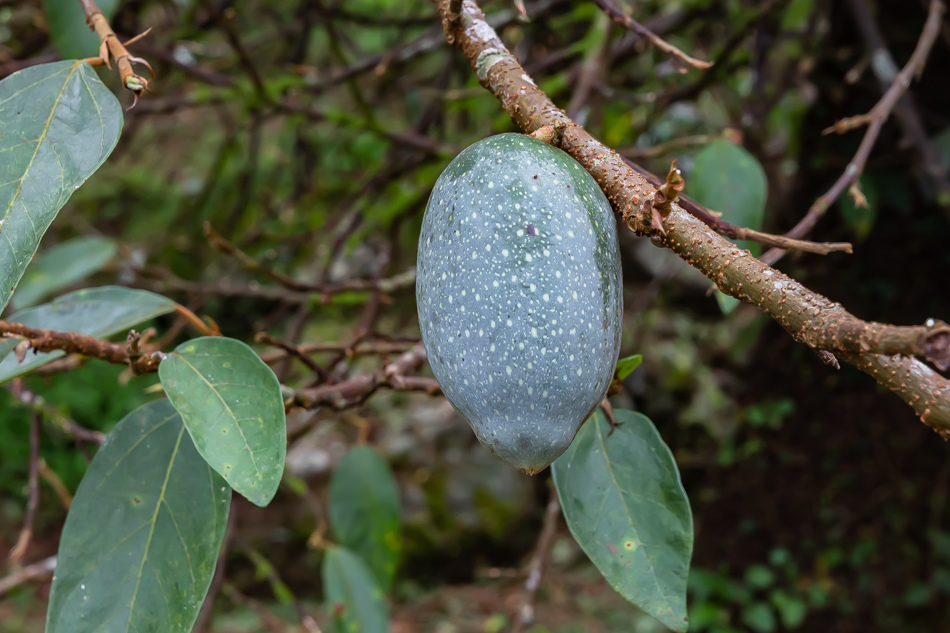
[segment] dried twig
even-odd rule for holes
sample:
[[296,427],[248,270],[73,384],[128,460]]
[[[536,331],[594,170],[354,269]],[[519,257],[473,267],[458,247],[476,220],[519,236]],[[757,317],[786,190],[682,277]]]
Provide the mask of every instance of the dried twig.
[[102,432],[87,429],[62,413],[59,408],[46,403],[42,397],[31,391],[18,381],[14,381],[3,386],[22,404],[49,421],[61,431],[74,439],[100,445],[104,442],[105,436]]
[[557,531],[557,526],[561,513],[561,509],[556,489],[553,482],[549,482],[549,498],[546,508],[542,528],[534,551],[529,569],[529,575],[525,583],[525,593],[515,618],[511,633],[520,633],[524,627],[531,625],[534,621],[534,605],[540,584],[547,566],[549,556]]
[[698,69],[707,69],[713,66],[712,63],[697,59],[688,55],[676,47],[670,44],[627,15],[610,0],[593,0],[601,9],[615,21],[638,35],[660,50],[677,60]]
[[73,333],[34,328],[18,323],[0,320],[0,335],[6,334],[24,338],[27,343],[27,348],[17,348],[24,354],[29,348],[39,352],[63,351],[69,354],[79,354],[100,359],[114,364],[127,365],[135,375],[155,372],[163,356],[162,352],[153,352],[130,358],[128,347],[124,346],[90,336]]
[[422,345],[417,345],[384,368],[371,373],[359,375],[340,383],[301,390],[285,390],[291,403],[309,409],[321,405],[328,405],[338,409],[348,408],[360,404],[377,390],[383,388],[400,391],[423,391],[432,395],[441,394],[441,389],[435,379],[406,375],[415,371],[426,362],[426,354]]
[[56,567],[57,558],[55,555],[23,568],[3,578],[0,578],[0,596],[2,596],[16,587],[32,580],[36,580],[51,575]]
[[33,532],[33,526],[39,502],[39,466],[40,458],[39,454],[40,434],[40,415],[35,412],[31,415],[30,430],[30,447],[28,481],[28,496],[23,525],[19,534],[17,542],[10,552],[9,557],[10,563],[15,566],[19,564],[28,549]]
[[[884,95],[868,113],[839,121],[825,132],[836,132],[841,133],[864,125],[868,127],[856,153],[843,172],[829,190],[815,201],[801,220],[785,235],[790,238],[800,239],[807,235],[835,200],[855,183],[861,175],[882,128],[900,98],[910,86],[913,78],[921,73],[939,31],[945,6],[941,0],[931,0],[927,20],[913,54]],[[765,253],[760,259],[771,266],[784,255],[784,251],[773,248]]]
[[[751,241],[768,246],[823,255],[833,252],[852,253],[852,244],[845,242],[816,242],[792,239],[785,236],[766,233],[743,227],[737,226],[723,220],[687,196],[679,194],[676,199],[677,203],[686,211],[720,234],[735,240],[744,240]],[[655,187],[660,187],[662,182],[656,175],[624,157],[626,163]]]
[[[154,79],[154,72],[146,60],[131,55],[126,46],[145,34],[140,35],[125,44],[120,42],[105,17],[97,6],[94,0],[79,0],[85,13],[86,22],[99,38],[100,42],[100,53],[99,58],[93,58],[87,61],[93,64],[102,64],[111,69],[111,62],[114,61],[118,70],[123,87],[133,93],[135,99],[129,109],[136,105],[142,92],[147,90],[150,79]],[[142,64],[149,70],[150,78],[149,80],[136,74],[133,68],[134,63]]]
[[295,280],[258,262],[221,236],[206,222],[204,226],[205,234],[210,244],[218,251],[233,257],[249,270],[260,272],[287,289],[299,292],[320,293],[327,299],[332,295],[350,291],[375,291],[390,293],[400,289],[414,287],[417,273],[414,268],[393,277],[374,280],[352,280],[336,284],[322,283],[312,284]]

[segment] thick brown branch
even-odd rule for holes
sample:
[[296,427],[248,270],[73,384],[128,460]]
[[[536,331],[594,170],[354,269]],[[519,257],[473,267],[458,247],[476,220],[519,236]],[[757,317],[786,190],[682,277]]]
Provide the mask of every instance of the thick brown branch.
[[[905,66],[895,77],[893,82],[882,98],[868,113],[840,121],[827,131],[843,132],[864,125],[868,127],[855,155],[830,189],[813,203],[803,218],[785,235],[790,238],[800,239],[807,235],[827,210],[861,175],[882,128],[902,95],[908,90],[914,77],[920,74],[939,31],[945,7],[941,0],[931,0],[928,17],[915,50]],[[773,264],[785,254],[780,249],[771,249],[760,258],[769,265]]]
[[[628,228],[672,250],[712,280],[723,292],[760,308],[780,323],[798,340],[817,350],[840,353],[850,361],[872,362],[878,354],[917,354],[940,361],[946,326],[935,322],[919,328],[901,328],[864,322],[831,301],[739,249],[674,203],[663,224],[665,238],[651,226],[653,205],[658,189],[629,167],[620,156],[570,120],[532,81],[488,24],[474,0],[465,0],[458,44],[474,68],[481,84],[498,98],[514,123],[528,134],[545,125],[564,128],[560,147],[581,163],[597,181]],[[905,387],[908,397],[934,403],[924,421],[939,431],[950,429],[950,381],[936,374],[925,378],[910,372]]]
[[39,352],[63,351],[69,354],[78,354],[99,359],[111,363],[129,366],[135,375],[156,372],[163,355],[159,352],[144,354],[131,359],[127,347],[85,335],[34,328],[17,323],[0,320],[0,335],[11,335],[25,339],[27,348],[22,348],[18,345],[17,353],[26,353],[29,348]]
[[712,67],[712,63],[697,59],[688,55],[676,47],[670,44],[627,15],[610,0],[593,0],[603,11],[615,21],[672,57],[690,66],[700,69],[706,69]]

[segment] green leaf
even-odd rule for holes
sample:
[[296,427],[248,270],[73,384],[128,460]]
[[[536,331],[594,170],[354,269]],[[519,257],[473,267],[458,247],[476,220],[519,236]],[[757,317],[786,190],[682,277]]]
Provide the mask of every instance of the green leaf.
[[115,255],[117,247],[113,240],[99,237],[81,237],[61,243],[39,254],[23,276],[19,284],[13,301],[17,309],[31,307],[52,294],[77,282],[102,269]]
[[742,302],[731,296],[725,294],[718,290],[715,290],[714,295],[721,310],[724,315],[730,315]]
[[610,424],[602,413],[597,412],[583,426],[569,448],[552,466],[552,472],[567,523],[577,542],[613,587],[632,603],[676,632],[687,629],[686,604],[687,578],[693,540],[692,519],[688,501],[673,457],[649,419],[641,414],[617,409],[614,416],[619,424],[608,438]]
[[353,550],[362,557],[374,574],[380,586],[388,591],[397,567],[402,550],[399,490],[388,463],[371,448],[366,446],[355,446],[341,461],[334,471],[329,493],[329,512],[331,525],[339,543]]
[[158,400],[138,408],[119,422],[95,457],[79,487],[63,529],[47,617],[46,633],[74,633],[78,631],[190,633],[210,584],[226,526],[230,505],[230,490],[197,453],[176,412],[167,400]]
[[88,64],[76,60],[35,66],[13,74],[0,82],[0,226],[3,238],[0,242],[0,311],[4,308],[37,249],[41,239],[58,212],[76,189],[98,169],[117,143],[123,122],[121,108],[116,98],[101,82]]
[[211,466],[222,475],[232,488],[257,505],[266,506],[275,495],[283,473],[286,449],[286,426],[283,402],[279,382],[273,372],[248,345],[236,340],[222,337],[203,337],[183,343],[159,365],[159,378],[172,403],[181,415],[198,450]]
[[769,568],[763,565],[753,565],[746,569],[744,578],[747,585],[755,589],[762,589],[767,588],[773,584],[775,579],[774,574]]
[[776,630],[777,624],[774,613],[767,603],[758,602],[750,605],[744,608],[741,615],[742,622],[757,633],[771,633]]
[[[114,286],[106,286],[75,291],[62,296],[47,304],[15,313],[8,320],[33,327],[61,331],[68,331],[103,338],[125,331],[140,323],[175,310],[176,304],[169,299],[147,291]],[[17,345],[18,339],[0,339],[0,383],[23,374],[64,355],[61,351],[34,354],[29,351],[23,363],[19,363],[13,354],[8,353]]]
[[[43,6],[52,39],[57,50],[64,59],[80,59],[98,55],[99,47],[99,37],[87,26],[83,9],[78,1],[64,0],[44,0]],[[98,0],[97,5],[107,19],[111,19],[118,5],[118,0]]]
[[616,367],[616,372],[619,379],[623,380],[633,372],[642,362],[642,354],[636,354],[618,360]]
[[383,591],[377,586],[372,573],[360,557],[344,547],[334,546],[327,550],[323,561],[322,574],[326,600],[326,607],[333,621],[334,629],[339,633],[385,633],[389,631],[388,618],[388,610]]
[[780,590],[775,590],[770,593],[770,601],[778,612],[783,625],[786,629],[791,630],[797,629],[803,622],[807,614],[808,607],[804,600],[796,596],[790,595],[784,591]]
[[[686,193],[700,204],[714,211],[722,213],[722,219],[733,224],[757,230],[761,229],[764,217],[767,189],[767,181],[764,171],[756,158],[744,149],[723,139],[718,139],[706,146],[698,153],[686,182]],[[758,254],[758,245],[740,240],[736,245],[752,250],[753,254]]]

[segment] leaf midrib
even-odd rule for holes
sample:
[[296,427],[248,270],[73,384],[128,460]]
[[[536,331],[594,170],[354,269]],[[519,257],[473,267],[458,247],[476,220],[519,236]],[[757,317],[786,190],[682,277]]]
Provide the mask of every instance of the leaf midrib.
[[[622,489],[617,480],[609,457],[608,456],[603,434],[601,433],[600,424],[601,416],[598,412],[595,416],[596,429],[594,429],[601,447],[605,465],[624,510],[624,514],[633,532],[641,546],[645,548],[648,547],[639,536],[639,532],[633,522],[630,509],[627,504],[623,494]],[[651,559],[647,552],[644,550],[644,557],[648,564],[650,576],[653,580],[658,593],[667,603],[669,609],[669,598],[659,585],[659,581]]]
[[30,161],[25,168],[9,204],[5,211],[2,219],[0,219],[0,224],[6,221],[16,201],[19,197],[23,184],[33,165],[41,147],[48,134],[52,120],[62,99],[66,87],[69,83],[72,77],[80,67],[82,62],[76,62],[73,66],[68,75],[64,81],[60,91],[55,99],[48,118],[41,134],[36,141],[36,147]]
[[134,612],[134,608],[145,565],[147,561],[151,542],[157,522],[158,514],[162,504],[165,502],[165,494],[172,469],[179,450],[182,438],[186,427],[182,425],[179,431],[175,446],[170,457],[168,466],[157,503],[151,521],[149,532],[144,550],[142,560],[136,578],[136,583],[129,608],[129,615],[126,627],[127,632],[134,627],[132,620]]
[[234,421],[234,425],[238,430],[244,443],[259,480],[264,481],[264,476],[257,464],[254,455],[254,451],[250,446],[245,434],[238,421],[238,419],[231,408],[213,384],[208,381],[203,374],[182,355],[176,352],[172,354],[182,361],[188,367],[206,384],[208,388],[219,400]]

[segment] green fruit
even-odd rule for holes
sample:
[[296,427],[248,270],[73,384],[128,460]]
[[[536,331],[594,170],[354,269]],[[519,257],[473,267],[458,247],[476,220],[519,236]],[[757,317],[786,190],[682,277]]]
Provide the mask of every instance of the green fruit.
[[606,393],[618,358],[622,315],[622,287],[616,225],[610,205],[592,177],[564,152],[538,140],[520,134],[502,134],[479,141],[461,152],[438,178],[425,212],[418,250],[417,298],[420,326],[430,365],[448,400],[471,425],[479,440],[497,456],[531,475],[543,469],[565,451],[586,418],[596,409]]

